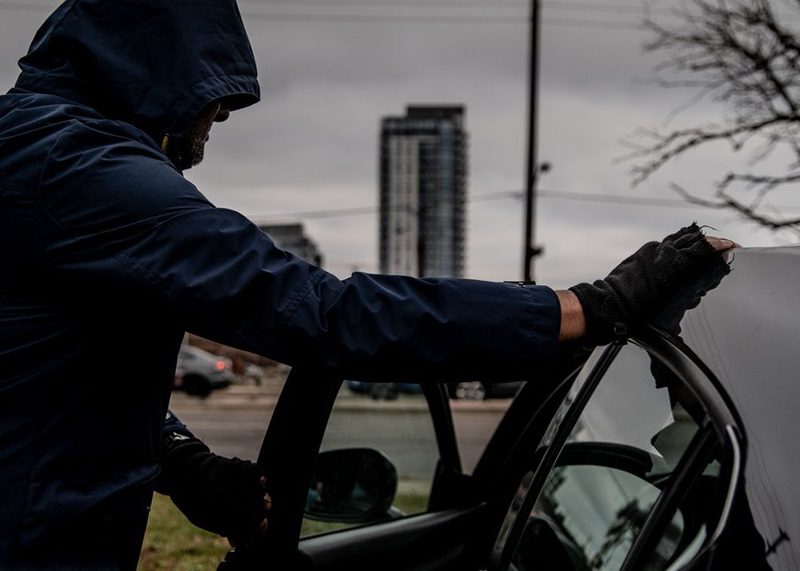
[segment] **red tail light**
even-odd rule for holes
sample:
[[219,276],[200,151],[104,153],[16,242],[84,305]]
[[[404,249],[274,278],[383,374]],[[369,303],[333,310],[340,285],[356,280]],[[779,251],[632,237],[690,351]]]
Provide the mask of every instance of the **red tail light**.
[[220,360],[218,360],[215,365],[216,370],[222,371],[223,370],[226,368],[226,364],[224,361]]

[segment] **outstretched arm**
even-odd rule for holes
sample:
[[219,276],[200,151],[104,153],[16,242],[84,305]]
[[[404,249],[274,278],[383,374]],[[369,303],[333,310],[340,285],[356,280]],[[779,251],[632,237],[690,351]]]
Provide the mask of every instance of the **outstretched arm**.
[[649,242],[618,265],[605,279],[577,285],[565,291],[556,291],[561,308],[560,342],[584,337],[589,344],[605,344],[634,328],[650,321],[682,287],[716,264],[722,264],[727,252],[738,245],[729,240],[705,236],[697,224],[692,224],[658,242]]

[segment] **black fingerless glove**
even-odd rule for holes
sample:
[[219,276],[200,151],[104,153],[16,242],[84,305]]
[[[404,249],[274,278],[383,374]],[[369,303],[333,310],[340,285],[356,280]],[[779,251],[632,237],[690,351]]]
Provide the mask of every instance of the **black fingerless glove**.
[[577,296],[582,306],[587,324],[587,340],[594,344],[604,344],[626,334],[630,329],[646,322],[665,306],[671,294],[683,284],[697,276],[718,254],[706,240],[701,230],[695,223],[667,237],[661,242],[651,242],[646,244],[616,267],[604,280],[598,280],[591,284],[583,283],[570,288]]
[[261,474],[254,463],[236,458],[230,459],[213,454],[206,445],[197,438],[170,431],[163,437],[160,460],[161,472],[156,482],[156,491],[169,496],[175,504],[194,525],[228,538],[235,544],[245,544],[256,535],[259,525],[266,516],[264,505],[264,491],[260,482]]

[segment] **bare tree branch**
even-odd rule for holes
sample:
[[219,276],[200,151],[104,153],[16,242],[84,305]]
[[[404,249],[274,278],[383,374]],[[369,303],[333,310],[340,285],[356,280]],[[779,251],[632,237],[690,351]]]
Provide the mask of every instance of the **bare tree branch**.
[[[688,201],[710,207],[731,209],[752,221],[773,229],[790,228],[800,230],[800,219],[788,219],[762,211],[764,197],[771,191],[800,183],[800,37],[777,17],[769,0],[689,0],[672,13],[683,22],[675,27],[659,24],[651,12],[644,23],[651,36],[644,50],[664,55],[665,59],[655,68],[654,84],[668,88],[694,89],[694,95],[670,113],[663,127],[658,129],[637,129],[624,144],[632,151],[622,160],[634,161],[631,171],[634,186],[641,184],[673,160],[716,142],[727,142],[732,153],[748,152],[749,160],[736,160],[737,165],[745,163],[743,172],[724,172],[715,186],[715,195],[708,199],[691,194],[677,184],[672,187]],[[713,100],[727,111],[723,119],[694,127],[667,129],[676,116],[703,100]],[[769,158],[787,161],[785,169],[775,174],[753,171]],[[800,1],[796,0],[791,5],[800,12]]]
[[[676,130],[665,135],[653,130],[639,130],[638,138],[648,137],[654,141],[650,144],[639,148],[643,149],[624,158],[649,157],[646,161],[632,168],[634,186],[638,185],[669,161],[696,147],[712,141],[725,140],[729,142],[734,150],[740,150],[749,137],[770,126],[788,122],[800,123],[800,117],[774,117],[753,123],[744,123],[725,128],[718,126],[693,128]],[[739,135],[743,139],[736,139]]]
[[720,195],[715,199],[705,199],[690,193],[682,187],[673,183],[670,187],[687,202],[708,208],[733,210],[741,214],[744,218],[774,230],[789,228],[795,230],[800,230],[800,217],[787,219],[779,219],[770,217],[755,211],[750,207],[729,196],[724,194]]

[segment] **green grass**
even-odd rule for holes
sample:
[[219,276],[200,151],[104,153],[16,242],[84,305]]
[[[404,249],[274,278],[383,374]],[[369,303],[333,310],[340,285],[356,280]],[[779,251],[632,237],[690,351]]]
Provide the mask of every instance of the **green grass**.
[[153,500],[152,508],[138,568],[139,571],[199,571],[214,570],[230,549],[228,542],[223,538],[202,530],[192,525],[167,497],[155,493]]
[[424,513],[427,509],[429,494],[427,493],[422,494],[409,492],[405,493],[399,492],[395,498],[394,507],[406,514],[413,514]]
[[[230,549],[228,542],[223,538],[202,530],[191,524],[167,497],[155,493],[139,564],[138,571],[201,571],[214,570]],[[422,513],[427,509],[428,494],[401,491],[396,497],[394,506],[406,514]],[[304,520],[302,535],[305,536],[328,532],[353,526],[345,524],[328,523]]]

